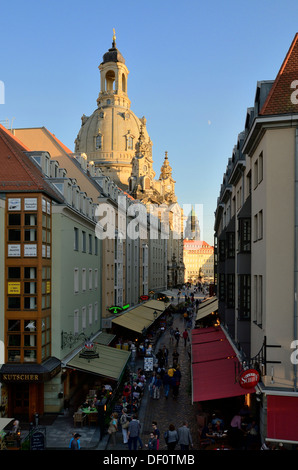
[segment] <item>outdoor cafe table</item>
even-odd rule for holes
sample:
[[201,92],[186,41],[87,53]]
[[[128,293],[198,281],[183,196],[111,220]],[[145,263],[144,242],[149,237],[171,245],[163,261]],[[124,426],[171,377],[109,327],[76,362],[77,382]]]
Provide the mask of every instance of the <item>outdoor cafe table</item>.
[[96,408],[82,408],[81,411],[85,414],[96,413],[98,412]]

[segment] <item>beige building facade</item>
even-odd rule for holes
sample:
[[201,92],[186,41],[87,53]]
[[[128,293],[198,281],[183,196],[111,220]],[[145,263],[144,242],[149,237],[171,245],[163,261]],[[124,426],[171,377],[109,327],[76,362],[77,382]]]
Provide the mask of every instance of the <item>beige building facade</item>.
[[290,447],[298,443],[298,436],[296,423],[298,406],[297,377],[297,288],[297,224],[298,126],[298,101],[296,97],[298,66],[298,36],[296,35],[275,80],[258,82],[256,90],[254,106],[247,110],[244,131],[239,134],[237,144],[229,161],[223,179],[215,215],[217,296],[219,301],[219,315],[223,326],[233,342],[244,367],[255,367],[261,375],[253,401],[259,409],[259,421],[262,440],[281,442]]

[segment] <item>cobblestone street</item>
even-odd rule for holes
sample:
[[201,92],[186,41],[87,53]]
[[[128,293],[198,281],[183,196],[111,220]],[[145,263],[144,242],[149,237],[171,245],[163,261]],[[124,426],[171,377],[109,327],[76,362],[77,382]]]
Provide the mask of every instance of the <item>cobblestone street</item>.
[[[165,398],[163,388],[161,388],[160,399],[151,399],[147,383],[144,394],[140,411],[138,417],[142,426],[141,431],[141,439],[144,446],[148,442],[150,433],[152,430],[152,421],[156,421],[158,429],[160,430],[160,450],[166,450],[167,448],[163,435],[168,428],[169,424],[173,424],[177,430],[182,425],[183,421],[187,421],[191,432],[193,443],[193,448],[198,450],[199,446],[196,418],[196,414],[197,404],[192,404],[191,389],[191,374],[190,359],[188,353],[188,344],[185,348],[183,338],[180,339],[178,347],[176,347],[176,341],[172,342],[170,340],[169,328],[167,329],[156,345],[155,352],[165,344],[169,351],[169,357],[168,366],[172,366],[172,355],[175,347],[179,354],[179,363],[182,376],[178,397],[174,399],[170,391],[168,399]],[[183,315],[181,313],[174,314],[173,328],[178,328],[181,334],[185,329]],[[118,431],[117,436],[116,447],[109,443],[108,449],[125,449],[126,447],[122,442],[122,434]],[[191,338],[191,330],[189,330],[189,335]]]

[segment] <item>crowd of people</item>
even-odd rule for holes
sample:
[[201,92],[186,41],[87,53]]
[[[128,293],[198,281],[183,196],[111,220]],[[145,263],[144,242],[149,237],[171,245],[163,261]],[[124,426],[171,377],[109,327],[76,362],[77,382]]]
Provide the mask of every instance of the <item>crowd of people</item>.
[[180,427],[176,427],[172,422],[167,428],[160,431],[155,421],[152,422],[152,427],[148,442],[142,443],[142,425],[138,418],[141,401],[146,387],[149,400],[167,400],[171,397],[175,401],[179,396],[180,386],[182,378],[181,360],[189,350],[190,344],[190,329],[192,328],[194,315],[196,311],[194,300],[189,297],[188,302],[183,304],[178,311],[179,326],[173,326],[172,322],[167,327],[162,338],[163,342],[159,341],[152,352],[154,359],[153,370],[145,375],[143,370],[139,368],[132,383],[126,382],[121,399],[114,408],[109,427],[110,440],[111,446],[115,445],[116,432],[122,433],[122,442],[129,450],[144,449],[156,449],[165,448],[172,450],[179,447],[181,450],[190,448],[193,444],[190,430],[186,421],[182,423]]

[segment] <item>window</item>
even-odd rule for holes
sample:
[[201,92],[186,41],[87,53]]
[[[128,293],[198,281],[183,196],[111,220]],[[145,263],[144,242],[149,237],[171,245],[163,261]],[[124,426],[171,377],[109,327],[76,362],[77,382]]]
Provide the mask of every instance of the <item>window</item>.
[[89,268],[89,290],[92,290],[93,287],[92,282],[92,276],[93,272],[92,274],[92,270],[93,269]]
[[128,137],[127,135],[127,149],[129,150],[133,150],[133,137],[129,135]]
[[94,288],[97,289],[98,287],[98,269],[95,269],[94,272]]
[[83,268],[82,271],[82,291],[85,292],[86,290],[86,268]]
[[78,334],[79,330],[79,310],[76,309],[74,312],[74,334]]
[[235,256],[235,233],[233,232],[227,232],[227,258],[234,258]]
[[225,301],[225,274],[220,273],[219,276],[219,300],[221,301]]
[[93,319],[93,308],[92,304],[89,304],[88,308],[89,324],[90,325],[92,325]]
[[97,237],[94,237],[94,250],[96,257],[98,254],[98,241]]
[[240,253],[250,253],[251,249],[251,220],[252,219],[249,218],[245,219],[239,219],[238,234],[238,249]]
[[235,275],[233,274],[228,274],[227,277],[227,307],[229,308],[233,308],[235,305]]
[[79,232],[78,228],[74,227],[74,250],[77,251],[79,250]]
[[82,329],[86,329],[86,307],[84,307],[86,306],[82,307]]
[[242,319],[248,319],[250,318],[251,308],[251,280],[250,275],[239,275],[238,278],[238,308],[239,318]]
[[263,212],[261,209],[254,217],[254,240],[255,242],[262,239],[263,237]]
[[254,299],[253,316],[253,320],[258,326],[262,326],[263,310],[263,276],[261,275],[255,275],[254,278]]
[[259,240],[263,238],[263,211],[261,210],[258,214],[258,238]]
[[96,150],[98,150],[102,148],[102,135],[100,134],[99,133],[96,137]]
[[86,252],[86,232],[84,231],[82,231],[82,252]]
[[77,293],[79,292],[79,270],[80,269],[76,268],[74,270],[74,292]]
[[93,235],[89,234],[89,254],[92,254],[92,236]]
[[95,302],[94,307],[94,321],[97,322],[98,320],[98,302]]

